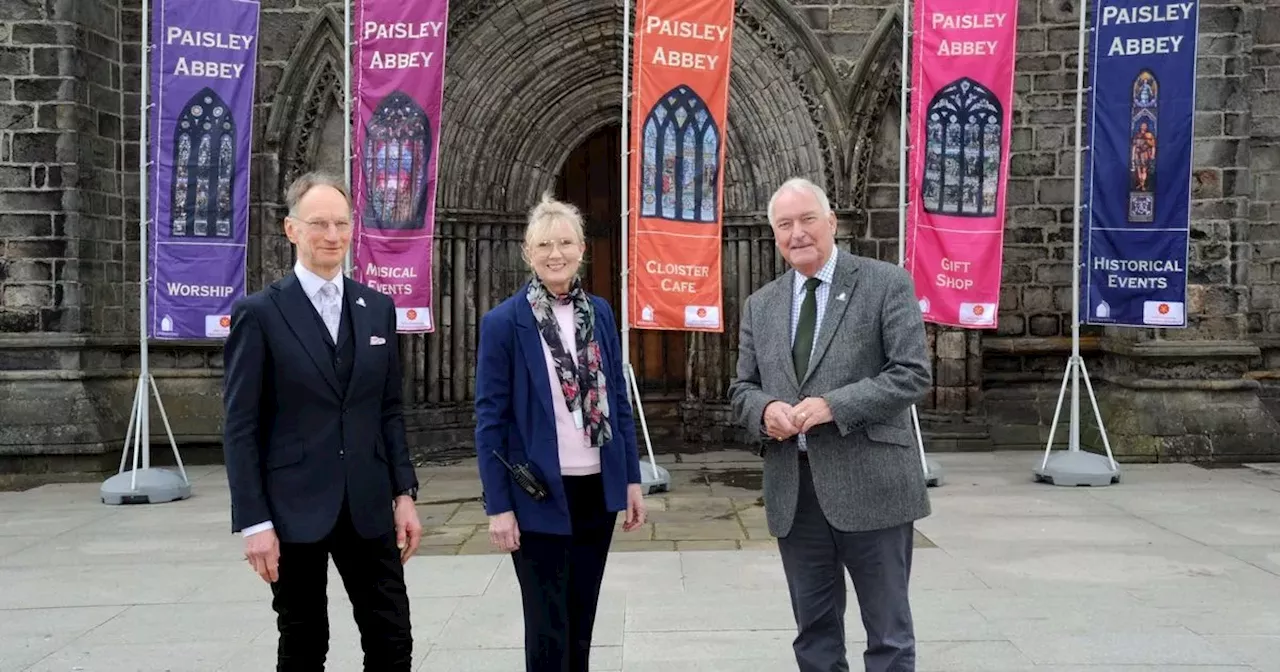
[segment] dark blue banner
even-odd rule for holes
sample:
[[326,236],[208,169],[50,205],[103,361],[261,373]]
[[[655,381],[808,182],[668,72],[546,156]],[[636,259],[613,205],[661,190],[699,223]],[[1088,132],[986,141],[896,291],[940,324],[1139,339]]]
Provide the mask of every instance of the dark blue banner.
[[1081,316],[1084,323],[1136,327],[1186,327],[1187,275],[1199,2],[1141,0],[1096,0],[1093,15],[1094,30],[1089,66],[1091,77],[1086,123],[1089,135],[1084,170]]

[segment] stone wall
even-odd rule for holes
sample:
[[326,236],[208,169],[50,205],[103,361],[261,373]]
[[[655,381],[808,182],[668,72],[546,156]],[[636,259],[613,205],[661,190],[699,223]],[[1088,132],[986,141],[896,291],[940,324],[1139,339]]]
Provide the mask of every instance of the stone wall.
[[1249,214],[1249,235],[1245,238],[1249,255],[1248,280],[1250,287],[1248,321],[1249,336],[1261,349],[1261,360],[1252,376],[1262,384],[1264,402],[1270,406],[1273,414],[1280,416],[1280,12],[1258,13],[1255,29],[1251,31],[1253,45],[1248,84],[1251,114],[1250,173],[1252,192]]
[[[110,463],[119,456],[137,375],[138,203],[139,0],[5,0],[0,5],[0,410],[0,455],[25,455],[28,467],[51,455],[91,455]],[[1130,459],[1240,458],[1271,453],[1280,429],[1262,404],[1280,362],[1280,48],[1280,0],[1202,4],[1191,261],[1190,330],[1084,329],[1083,352],[1120,454]],[[532,197],[553,183],[559,160],[590,130],[617,116],[621,37],[616,5],[602,0],[452,0],[446,100],[451,115],[443,134],[437,272],[452,293],[439,298],[440,333],[401,339],[414,440],[423,448],[465,445],[470,435],[471,356],[476,319],[503,293],[515,267],[493,266]],[[825,185],[841,215],[840,245],[866,256],[897,259],[899,5],[883,0],[742,0],[737,10],[726,196],[750,271],[725,286],[729,334],[690,336],[691,386],[678,407],[686,440],[732,440],[723,394],[734,360],[736,304],[780,267],[768,258],[768,232],[760,212],[770,190],[787,175],[806,175]],[[1069,350],[1077,0],[1023,0],[1019,5],[1018,56],[999,330],[984,332],[929,328],[936,386],[921,406],[933,450],[1044,446]],[[288,271],[293,253],[279,231],[283,183],[304,169],[340,167],[341,4],[319,0],[263,0],[251,186],[249,286],[254,291]],[[157,381],[181,442],[216,442],[220,429],[220,351],[217,344],[167,343],[154,346]],[[581,51],[551,65],[545,44],[577,44]],[[484,243],[473,246],[465,235],[488,230]],[[1220,410],[1211,423],[1203,418],[1206,405]]]

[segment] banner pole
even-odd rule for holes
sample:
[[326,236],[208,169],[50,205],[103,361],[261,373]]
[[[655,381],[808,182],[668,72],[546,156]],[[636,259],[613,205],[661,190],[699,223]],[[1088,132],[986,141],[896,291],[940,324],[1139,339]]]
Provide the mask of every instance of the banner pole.
[[[105,480],[100,489],[100,501],[109,505],[165,502],[190,497],[190,484],[180,457],[159,392],[149,368],[148,316],[150,311],[147,293],[149,284],[148,188],[148,122],[150,62],[150,1],[142,0],[140,18],[140,36],[139,148],[138,152],[139,196],[139,322],[139,373],[121,461],[119,474]],[[154,394],[180,473],[151,469],[150,442],[150,393]],[[132,467],[127,475],[123,472],[125,461],[124,456],[130,449],[130,438],[133,445]]]
[[[1075,141],[1073,187],[1074,202],[1073,213],[1071,354],[1064,375],[1043,459],[1035,474],[1037,480],[1063,486],[1093,485],[1106,486],[1119,481],[1119,471],[1111,452],[1097,401],[1080,353],[1081,229],[1085,71],[1089,30],[1087,19],[1088,5],[1084,0],[1077,2],[1079,8],[1075,114]],[[1080,401],[1080,385],[1083,372],[1090,399],[1107,452],[1105,457],[1081,450]],[[1069,381],[1070,385],[1070,401],[1067,451],[1050,460],[1050,454]]]
[[1071,399],[1068,450],[1075,452],[1080,451],[1080,366],[1081,360],[1079,343],[1080,329],[1080,265],[1081,229],[1083,118],[1084,76],[1088,33],[1087,26],[1087,2],[1079,1],[1077,77],[1073,190],[1073,216],[1072,331],[1071,335],[1072,351],[1069,367],[1071,371]]
[[[344,149],[344,183],[349,191],[352,190],[352,175],[351,162],[352,158],[351,133],[352,120],[351,87],[351,0],[344,0],[344,23],[343,64],[344,70],[343,89],[344,125],[343,123],[344,139],[343,145]],[[351,275],[352,269],[352,249],[349,244],[344,261],[344,274]],[[352,202],[354,202],[354,194],[352,191]]]
[[[900,151],[899,164],[899,193],[898,262],[899,266],[905,266],[906,242],[906,225],[908,202],[908,113],[910,89],[910,54],[911,0],[903,0],[902,11],[900,111],[899,130]],[[932,486],[941,485],[940,469],[928,459],[924,446],[917,405],[912,404],[910,409],[913,427],[921,464],[927,484]]]
[[[150,39],[149,0],[142,0],[140,65],[139,160],[139,326],[140,370],[139,385],[145,388],[149,375],[149,345],[147,335],[147,323],[149,310],[147,293],[149,272],[148,263],[148,252],[149,242],[147,221],[148,191],[148,126]],[[150,468],[149,397],[148,390],[144,389],[140,395],[141,403],[138,414],[140,443],[142,455],[142,469]],[[132,485],[136,488],[136,469],[134,469]]]
[[[621,197],[620,220],[622,233],[620,247],[621,276],[620,281],[621,345],[622,351],[621,355],[624,372],[630,370],[629,274],[630,270],[629,243],[629,175],[630,135],[629,131],[630,89],[630,46],[631,38],[630,27],[631,0],[624,0],[622,12],[623,37],[620,153],[621,157],[620,174]],[[632,391],[628,388],[628,395]]]
[[631,58],[631,0],[624,0],[622,12],[623,36],[622,80],[622,102],[620,146],[621,163],[620,167],[621,197],[620,219],[622,232],[620,249],[621,283],[620,309],[621,315],[621,341],[623,370],[624,378],[630,380],[626,392],[640,421],[640,426],[649,460],[649,469],[647,475],[641,463],[641,484],[646,494],[658,491],[668,491],[670,484],[669,472],[656,464],[638,384],[630,359],[629,278],[630,274],[629,221],[630,108],[631,86],[630,76]]

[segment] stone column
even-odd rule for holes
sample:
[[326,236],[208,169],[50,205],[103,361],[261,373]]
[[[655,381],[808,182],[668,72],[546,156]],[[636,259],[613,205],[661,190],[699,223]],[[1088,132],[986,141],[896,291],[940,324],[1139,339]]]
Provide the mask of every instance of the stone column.
[[918,408],[921,413],[922,429],[926,431],[926,449],[945,451],[983,449],[989,448],[990,433],[985,422],[982,394],[982,331],[927,325],[927,341],[933,364],[933,387]]

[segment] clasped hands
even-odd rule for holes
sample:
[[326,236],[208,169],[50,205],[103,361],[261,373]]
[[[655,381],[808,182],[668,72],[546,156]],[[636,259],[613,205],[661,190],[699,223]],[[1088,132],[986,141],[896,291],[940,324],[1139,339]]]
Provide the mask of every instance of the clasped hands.
[[802,400],[794,406],[782,401],[773,401],[766,406],[763,416],[765,432],[771,438],[777,441],[783,441],[799,434],[806,433],[816,426],[832,421],[831,411],[826,401],[820,397],[810,397]]

